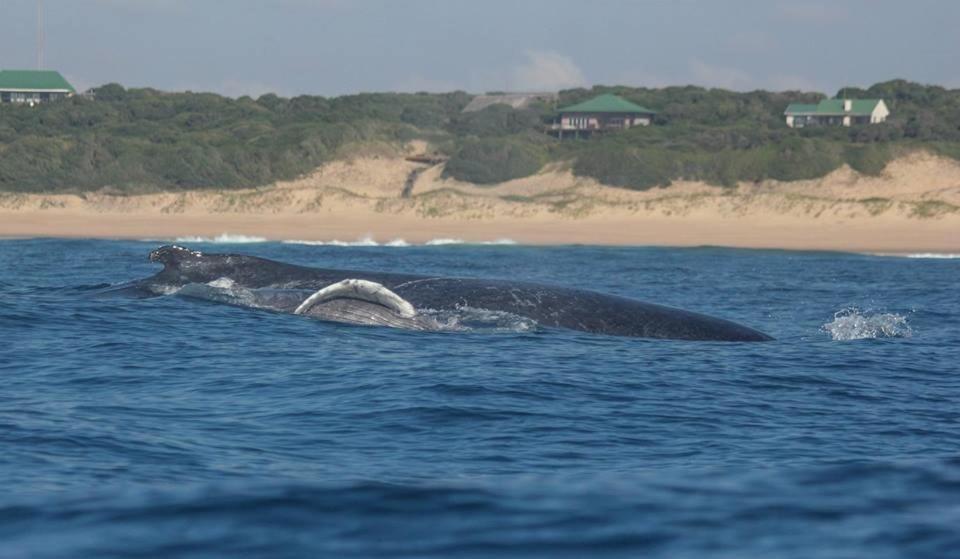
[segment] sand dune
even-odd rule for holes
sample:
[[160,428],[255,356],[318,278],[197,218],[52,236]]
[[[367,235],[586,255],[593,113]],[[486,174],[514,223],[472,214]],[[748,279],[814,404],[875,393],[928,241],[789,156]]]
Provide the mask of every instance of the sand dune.
[[559,164],[534,176],[484,188],[444,178],[440,165],[419,174],[409,199],[400,196],[408,174],[420,166],[398,156],[374,155],[333,162],[301,179],[258,189],[197,191],[130,196],[99,193],[80,195],[40,195],[0,194],[0,236],[41,236],[135,238],[209,237],[229,233],[277,239],[325,240],[370,237],[418,242],[447,237],[476,241],[508,238],[525,243],[570,243],[725,246],[897,252],[902,251],[960,252],[960,163],[920,152],[892,162],[880,177],[864,176],[846,167],[813,181],[744,183],[734,188],[721,188],[697,182],[678,182],[669,187],[640,192],[608,187],[576,176]]

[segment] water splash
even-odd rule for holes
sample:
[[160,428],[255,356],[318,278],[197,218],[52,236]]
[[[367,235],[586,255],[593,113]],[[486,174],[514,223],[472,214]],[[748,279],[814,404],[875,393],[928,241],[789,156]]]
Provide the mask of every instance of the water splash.
[[894,313],[872,313],[868,311],[863,311],[855,307],[851,307],[835,313],[832,321],[824,324],[821,328],[822,331],[828,333],[834,341],[844,341],[864,339],[889,338],[906,338],[912,336],[912,329],[908,323],[906,316]]

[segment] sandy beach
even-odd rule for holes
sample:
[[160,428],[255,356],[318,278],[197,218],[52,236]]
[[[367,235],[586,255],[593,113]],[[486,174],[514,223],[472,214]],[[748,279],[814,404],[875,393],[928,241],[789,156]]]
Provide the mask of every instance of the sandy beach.
[[869,252],[933,252],[960,253],[960,163],[925,153],[916,153],[892,162],[880,177],[864,176],[846,167],[813,181],[744,183],[732,189],[695,182],[678,182],[668,187],[639,192],[609,187],[576,176],[562,166],[552,166],[535,176],[492,186],[477,186],[443,178],[441,165],[427,168],[417,177],[411,197],[400,196],[409,173],[422,166],[388,154],[332,162],[301,179],[256,189],[192,191],[132,196],[98,193],[82,195],[0,194],[0,237],[73,237],[149,239],[206,238],[226,234],[281,240],[322,241],[372,239],[382,242],[400,239],[412,244],[441,239],[487,242],[505,239],[524,244],[574,244],[694,246],[700,245]]

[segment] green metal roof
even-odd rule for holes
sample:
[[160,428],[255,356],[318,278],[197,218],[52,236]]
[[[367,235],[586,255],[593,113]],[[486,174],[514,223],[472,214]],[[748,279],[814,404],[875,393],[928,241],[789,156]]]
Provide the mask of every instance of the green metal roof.
[[789,104],[784,114],[793,114],[804,113],[802,114],[816,113],[818,105],[814,104]]
[[570,106],[559,109],[560,113],[641,113],[656,114],[656,112],[623,99],[613,94],[603,94],[592,99]]
[[56,71],[34,70],[0,70],[0,90],[51,90],[75,92],[74,88]]
[[843,109],[844,99],[827,99],[815,105],[809,104],[790,104],[785,111],[784,115],[803,115],[836,116],[850,115],[857,116],[869,116],[874,110],[881,100],[877,99],[851,99],[851,110],[847,111]]

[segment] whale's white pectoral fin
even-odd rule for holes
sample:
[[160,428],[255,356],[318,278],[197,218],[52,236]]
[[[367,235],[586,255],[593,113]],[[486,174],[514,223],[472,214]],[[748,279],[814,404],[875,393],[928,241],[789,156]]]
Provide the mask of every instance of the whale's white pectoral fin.
[[300,304],[293,314],[304,314],[316,305],[333,299],[346,298],[357,299],[379,304],[392,310],[404,318],[412,318],[418,315],[415,308],[407,301],[381,284],[367,280],[357,279],[347,279],[323,288],[314,293]]

